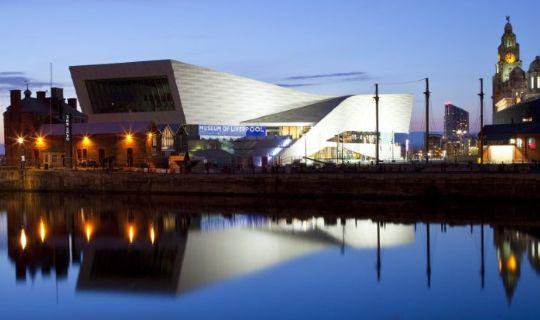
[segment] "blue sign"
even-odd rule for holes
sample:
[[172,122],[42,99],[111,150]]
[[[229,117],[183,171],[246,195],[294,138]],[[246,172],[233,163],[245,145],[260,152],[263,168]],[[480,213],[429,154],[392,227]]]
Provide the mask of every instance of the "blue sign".
[[238,137],[259,137],[266,136],[266,127],[262,126],[242,126],[220,125],[199,125],[199,136],[215,136]]

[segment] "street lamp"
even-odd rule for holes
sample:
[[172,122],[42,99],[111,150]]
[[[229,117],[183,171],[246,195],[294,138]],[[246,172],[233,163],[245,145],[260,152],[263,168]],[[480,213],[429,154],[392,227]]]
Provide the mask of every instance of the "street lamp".
[[19,136],[16,138],[16,142],[20,145],[18,146],[23,148],[23,155],[21,155],[21,169],[24,169],[26,158],[26,153],[25,140],[23,136]]

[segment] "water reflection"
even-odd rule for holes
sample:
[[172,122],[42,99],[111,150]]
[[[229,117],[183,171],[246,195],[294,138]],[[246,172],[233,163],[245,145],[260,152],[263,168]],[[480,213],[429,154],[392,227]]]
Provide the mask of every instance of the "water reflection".
[[538,237],[540,229],[531,229],[523,231],[503,228],[498,228],[494,233],[494,243],[497,249],[498,266],[499,274],[502,279],[504,285],[506,296],[510,302],[518,285],[524,257],[526,254],[528,262],[533,270],[540,275],[540,262],[539,251],[540,241]]
[[178,294],[211,284],[262,270],[333,247],[339,248],[344,255],[346,249],[386,248],[413,243],[415,237],[414,226],[388,223],[380,223],[367,219],[316,218],[302,219],[239,214],[227,215],[186,215],[159,211],[151,212],[144,210],[85,207],[63,208],[63,214],[58,214],[53,210],[44,211],[39,208],[32,210],[12,207],[8,211],[9,258],[15,262],[17,279],[23,282],[28,275],[33,279],[38,271],[47,276],[53,270],[59,278],[66,277],[70,264],[81,265],[76,290],[92,290],[171,293]]
[[[72,272],[76,279],[75,290],[81,292],[107,293],[116,292],[145,294],[156,293],[177,296],[228,281],[272,269],[292,261],[298,261],[330,250],[343,255],[360,251],[368,253],[374,266],[372,277],[379,281],[396,278],[384,267],[389,267],[385,253],[408,248],[419,245],[423,252],[413,264],[417,267],[414,272],[421,274],[424,288],[431,288],[437,285],[432,278],[440,266],[434,265],[434,255],[445,248],[437,247],[450,229],[457,226],[467,226],[475,236],[468,245],[479,248],[479,261],[468,261],[471,268],[478,268],[479,284],[469,284],[484,289],[486,284],[486,270],[490,265],[497,269],[508,302],[512,301],[521,281],[522,271],[526,263],[540,276],[540,229],[535,217],[525,213],[513,224],[495,212],[490,216],[469,216],[451,211],[442,216],[424,214],[412,215],[403,208],[384,214],[363,213],[340,215],[290,209],[294,212],[276,212],[275,207],[253,210],[227,206],[228,200],[213,207],[194,207],[192,203],[179,199],[174,202],[139,202],[131,198],[78,198],[30,195],[9,195],[0,200],[0,209],[6,212],[3,234],[7,233],[7,254],[14,267],[14,277],[20,284],[35,279],[37,275],[49,280],[53,273],[55,281],[66,279]],[[350,210],[361,213],[369,204],[363,204]],[[0,243],[2,243],[2,220],[0,215]],[[406,270],[401,277],[407,278],[412,270]],[[491,249],[495,258],[485,259]],[[492,246],[485,244],[490,244],[487,233],[493,239]],[[443,268],[453,269],[449,264]]]

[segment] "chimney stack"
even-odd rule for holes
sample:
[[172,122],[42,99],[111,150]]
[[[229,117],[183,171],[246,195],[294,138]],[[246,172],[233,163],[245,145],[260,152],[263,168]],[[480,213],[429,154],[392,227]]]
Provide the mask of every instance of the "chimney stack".
[[76,110],[77,108],[77,98],[68,98],[67,100],[67,104],[72,107],[72,108]]
[[37,98],[40,101],[45,101],[46,97],[46,92],[44,91],[38,91],[36,92]]
[[51,98],[54,99],[58,100],[62,100],[64,99],[63,90],[62,88],[54,87],[52,88],[51,89]]
[[12,107],[16,107],[20,106],[21,100],[21,90],[11,90],[10,93],[10,102]]

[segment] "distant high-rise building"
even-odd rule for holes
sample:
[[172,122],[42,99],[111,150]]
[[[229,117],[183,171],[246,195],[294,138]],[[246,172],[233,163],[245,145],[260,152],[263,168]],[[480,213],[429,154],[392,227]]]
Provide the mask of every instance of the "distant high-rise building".
[[444,127],[444,140],[451,141],[458,140],[462,137],[469,134],[469,113],[466,111],[454,105],[448,103],[445,104]]

